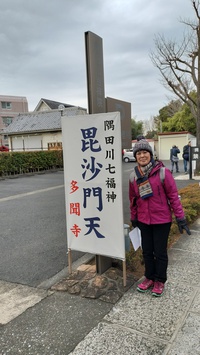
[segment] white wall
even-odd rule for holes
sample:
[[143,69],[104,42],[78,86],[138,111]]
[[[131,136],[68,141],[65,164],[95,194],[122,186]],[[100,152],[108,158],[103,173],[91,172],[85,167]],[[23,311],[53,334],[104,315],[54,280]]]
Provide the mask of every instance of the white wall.
[[54,132],[52,133],[51,132],[43,134],[43,149],[48,149],[48,143],[55,143],[62,142],[62,133],[60,132]]
[[[23,141],[22,137],[15,136],[15,137],[10,138],[9,136],[9,148],[12,148],[14,152],[15,151],[23,151]],[[11,142],[12,140],[12,144]]]
[[53,133],[47,133],[30,135],[30,134],[25,135],[21,136],[15,136],[9,137],[9,147],[12,147],[13,152],[14,151],[27,151],[42,150],[47,150],[48,148],[48,143],[53,143],[62,142],[62,136],[61,132],[57,132]]
[[180,149],[179,159],[182,160],[182,154],[184,145],[186,145],[190,139],[192,143],[192,147],[196,145],[196,138],[192,135],[189,133],[179,133],[175,134],[164,134],[158,135],[158,158],[161,160],[169,160],[170,158],[170,150],[174,144],[175,145]]
[[28,136],[24,136],[23,141],[24,139],[24,149],[27,151],[37,150],[41,150],[42,146],[42,135],[26,135]]

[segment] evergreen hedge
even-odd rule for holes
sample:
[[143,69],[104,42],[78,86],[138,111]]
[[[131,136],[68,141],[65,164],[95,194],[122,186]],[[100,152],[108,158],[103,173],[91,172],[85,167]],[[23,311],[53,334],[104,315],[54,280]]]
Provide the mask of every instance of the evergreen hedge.
[[4,152],[0,154],[0,176],[6,176],[13,175],[22,174],[41,171],[54,169],[63,168],[63,154],[62,150],[48,150],[50,151],[18,152]]

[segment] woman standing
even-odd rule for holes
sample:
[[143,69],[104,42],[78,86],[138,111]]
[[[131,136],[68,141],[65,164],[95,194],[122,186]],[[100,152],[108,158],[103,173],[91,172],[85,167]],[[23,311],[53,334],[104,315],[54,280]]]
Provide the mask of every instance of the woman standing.
[[[167,273],[168,259],[167,250],[168,238],[172,221],[172,211],[173,211],[181,234],[184,228],[188,234],[191,234],[186,222],[182,206],[178,197],[178,191],[173,177],[169,169],[165,168],[162,162],[158,161],[154,162],[152,148],[144,138],[134,144],[133,153],[136,159],[137,165],[130,176],[129,192],[131,220],[133,228],[138,226],[141,231],[142,245],[142,249],[145,267],[145,280],[138,285],[137,290],[141,292],[145,292],[151,287],[153,296],[161,296],[164,290],[164,285],[167,279]],[[164,169],[164,180],[161,179],[160,172],[160,168]]]

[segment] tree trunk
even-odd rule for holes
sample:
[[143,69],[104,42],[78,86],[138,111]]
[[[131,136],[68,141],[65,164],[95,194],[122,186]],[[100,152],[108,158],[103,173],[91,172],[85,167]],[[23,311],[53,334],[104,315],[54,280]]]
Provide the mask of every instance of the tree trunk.
[[[197,29],[198,47],[198,73],[197,90],[197,128],[196,132],[197,144],[196,144],[199,148],[200,146],[200,18],[199,21]],[[196,170],[195,174],[200,175],[200,160],[197,160],[196,163]]]

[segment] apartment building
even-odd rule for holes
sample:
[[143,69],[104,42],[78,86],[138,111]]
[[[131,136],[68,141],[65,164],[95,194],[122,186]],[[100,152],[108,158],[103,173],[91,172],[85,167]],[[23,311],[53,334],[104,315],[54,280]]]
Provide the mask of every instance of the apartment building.
[[28,103],[26,97],[16,96],[12,96],[0,95],[0,145],[3,145],[8,146],[8,140],[7,135],[3,133],[3,130],[11,124],[15,118],[20,113],[24,113],[28,112]]

